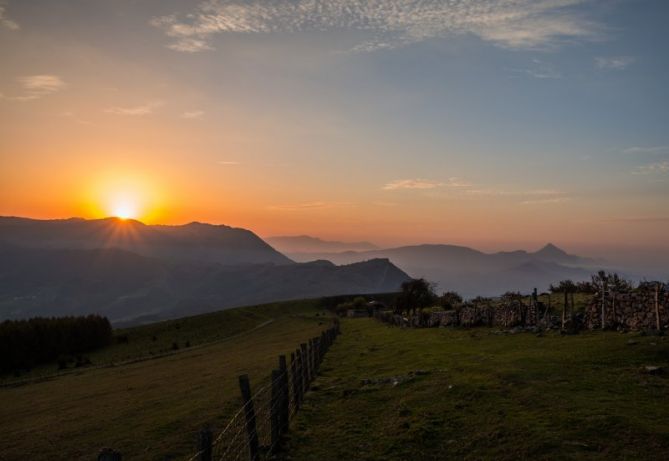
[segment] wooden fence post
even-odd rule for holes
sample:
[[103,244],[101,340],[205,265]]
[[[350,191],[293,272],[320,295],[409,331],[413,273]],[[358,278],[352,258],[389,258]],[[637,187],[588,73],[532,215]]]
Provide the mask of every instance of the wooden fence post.
[[281,373],[281,432],[283,433],[287,430],[289,422],[289,378],[286,357],[285,355],[279,355],[279,369]]
[[295,398],[296,409],[298,409],[301,405],[303,397],[304,375],[304,366],[302,350],[297,348],[296,353],[296,357],[297,363],[296,367],[295,384],[295,390],[296,400]]
[[247,436],[248,440],[249,456],[250,461],[254,461],[258,458],[259,450],[259,445],[256,421],[256,417],[253,405],[250,382],[247,374],[239,376],[239,382],[242,395],[244,412],[245,416]]
[[212,452],[213,432],[208,428],[200,430],[198,440],[199,461],[212,461]]
[[[295,352],[290,352],[290,376],[292,380],[293,384],[293,388],[290,390],[293,394],[293,405],[296,412],[300,404],[300,392],[297,386],[298,382],[297,367],[297,356]],[[288,415],[289,422],[290,420],[290,412]],[[288,407],[290,410],[290,402]]]
[[658,332],[662,329],[659,310],[659,283],[656,283],[655,290],[655,304],[656,324],[656,328]]
[[305,343],[301,343],[300,346],[302,351],[303,357],[302,356],[303,362],[302,361],[303,369],[303,375],[304,379],[303,382],[302,395],[303,397],[308,388],[310,379],[310,368],[308,352],[308,345]]
[[270,452],[274,452],[275,447],[278,447],[279,440],[281,432],[281,370],[272,370],[271,377],[271,389],[270,412],[271,438],[271,445]]

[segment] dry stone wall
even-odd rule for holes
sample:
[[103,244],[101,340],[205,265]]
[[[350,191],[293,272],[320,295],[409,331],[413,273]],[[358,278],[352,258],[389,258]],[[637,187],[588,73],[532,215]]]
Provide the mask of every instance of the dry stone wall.
[[663,289],[658,291],[656,304],[656,290],[649,289],[647,290],[638,290],[628,293],[597,293],[588,307],[585,314],[585,327],[591,329],[602,329],[602,317],[605,329],[656,330],[659,322],[660,329],[669,329],[669,291]]
[[[542,302],[523,303],[516,300],[508,303],[495,305],[467,303],[456,310],[418,313],[409,317],[390,312],[376,311],[375,318],[393,325],[404,327],[470,327],[483,326],[505,328],[561,328],[561,322],[557,316],[551,316]],[[669,330],[669,290],[663,288],[658,291],[657,300],[654,289],[639,289],[628,293],[608,294],[604,296],[596,294],[584,313],[576,314],[573,319],[567,319],[565,328],[574,330],[583,328],[593,330],[602,328],[602,305],[604,309],[604,329],[639,330],[655,330],[658,326],[663,330]]]

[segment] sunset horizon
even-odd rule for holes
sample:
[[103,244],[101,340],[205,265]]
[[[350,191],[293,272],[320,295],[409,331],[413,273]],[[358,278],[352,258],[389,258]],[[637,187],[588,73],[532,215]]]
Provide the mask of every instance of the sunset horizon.
[[669,0],[0,0],[0,460],[199,461],[669,460],[669,58]]

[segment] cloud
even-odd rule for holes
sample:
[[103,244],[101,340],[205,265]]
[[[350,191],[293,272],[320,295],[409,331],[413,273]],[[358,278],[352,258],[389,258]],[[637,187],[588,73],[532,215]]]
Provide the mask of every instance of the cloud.
[[619,56],[615,57],[595,57],[595,66],[600,69],[611,70],[623,70],[625,69],[635,62],[635,58],[630,56]]
[[195,111],[190,111],[184,112],[181,116],[182,118],[189,119],[200,119],[204,116],[204,111],[200,110],[193,110]]
[[669,161],[661,161],[659,162],[652,163],[645,165],[639,166],[632,171],[633,174],[642,175],[660,174],[664,174],[669,173]]
[[278,0],[270,2],[263,0],[209,0],[201,3],[191,12],[184,15],[175,14],[153,18],[149,24],[164,31],[172,40],[168,47],[181,52],[195,52],[214,49],[211,44],[212,36],[222,33],[266,34],[280,32],[329,31],[365,31],[371,38],[355,46],[352,51],[365,52],[396,47],[455,34],[472,34],[486,41],[508,48],[527,48],[550,47],[564,41],[579,38],[592,38],[598,35],[598,26],[582,18],[572,9],[590,0],[425,0],[417,1],[395,0]]
[[66,87],[65,83],[59,76],[53,75],[34,75],[30,76],[19,77],[17,80],[23,91],[23,94],[16,96],[6,96],[0,93],[0,99],[5,99],[19,101],[29,101],[37,99],[59,91]]
[[538,205],[553,204],[557,204],[566,202],[571,199],[567,197],[553,197],[551,198],[537,199],[533,199],[521,201],[521,205]]
[[294,204],[272,205],[268,207],[268,209],[278,211],[298,211],[315,210],[337,208],[354,206],[348,202],[338,202],[316,201],[312,202],[305,202]]
[[626,217],[621,217],[611,218],[607,220],[604,220],[604,222],[618,222],[641,223],[662,223],[669,222],[669,216],[628,216]]
[[541,79],[560,79],[563,77],[561,73],[556,70],[552,65],[545,63],[537,59],[532,59],[532,66],[527,68],[521,69],[511,69],[512,71],[526,74],[534,78]]
[[19,30],[20,28],[19,24],[7,16],[7,2],[3,1],[0,1],[0,28],[4,28],[10,30]]
[[624,150],[623,152],[627,154],[669,154],[669,146],[656,146],[642,147],[634,146],[636,147],[631,147]]
[[104,110],[107,113],[118,115],[129,116],[143,116],[152,114],[158,108],[165,104],[160,101],[153,101],[140,106],[128,107],[112,107]]
[[456,177],[452,177],[444,181],[438,181],[423,179],[404,179],[392,181],[383,186],[383,190],[393,191],[398,190],[419,190],[444,189],[448,191],[450,195],[454,195],[460,198],[480,199],[494,197],[506,197],[518,200],[525,205],[538,204],[561,203],[570,200],[566,193],[558,190],[552,189],[510,190],[491,188],[482,188],[469,182]]
[[383,190],[391,190],[414,189],[418,189],[422,190],[429,189],[433,189],[444,185],[444,183],[430,180],[422,179],[398,179],[400,180],[395,180],[388,183],[383,186]]
[[237,161],[218,161],[217,163],[220,165],[231,166],[238,165],[241,163]]

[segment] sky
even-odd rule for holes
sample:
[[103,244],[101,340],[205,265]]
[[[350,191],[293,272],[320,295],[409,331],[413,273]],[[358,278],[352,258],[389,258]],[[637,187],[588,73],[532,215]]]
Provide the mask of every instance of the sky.
[[199,221],[249,228],[262,236],[306,234],[337,240],[369,240],[381,245],[456,243],[487,249],[531,248],[549,241],[574,249],[617,248],[669,249],[669,52],[669,3],[661,0],[342,0],[206,1],[0,0],[0,214],[41,218],[131,216],[148,223],[176,224]]

